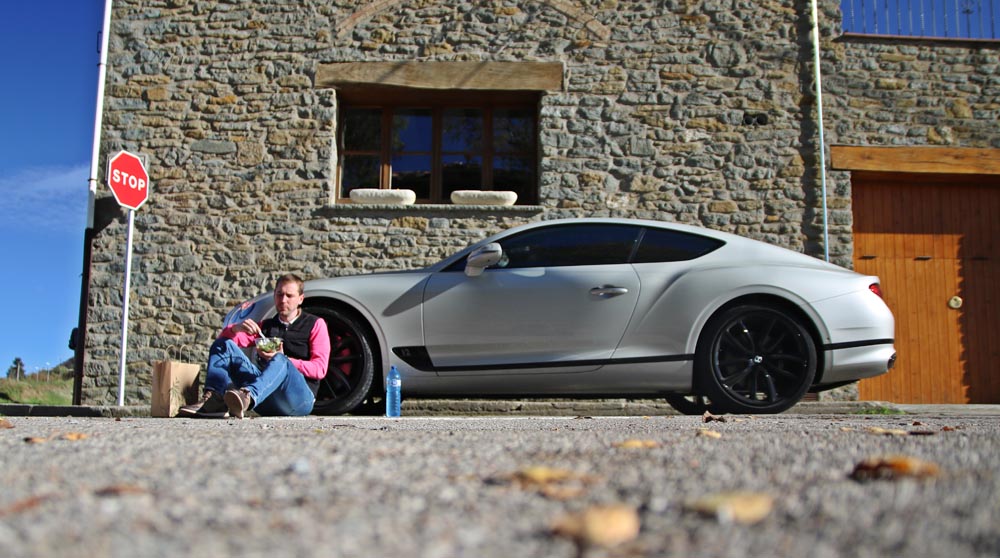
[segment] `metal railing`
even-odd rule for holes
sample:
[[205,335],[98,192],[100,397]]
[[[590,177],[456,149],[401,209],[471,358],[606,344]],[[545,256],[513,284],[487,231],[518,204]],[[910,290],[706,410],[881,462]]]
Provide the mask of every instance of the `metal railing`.
[[1000,21],[1000,0],[841,0],[844,33],[927,38],[997,40]]

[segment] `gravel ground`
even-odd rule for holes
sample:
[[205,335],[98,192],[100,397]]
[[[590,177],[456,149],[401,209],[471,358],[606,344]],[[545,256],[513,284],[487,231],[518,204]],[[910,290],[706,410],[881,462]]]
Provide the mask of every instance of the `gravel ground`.
[[[963,557],[1000,555],[1000,422],[996,417],[787,415],[764,417],[725,416],[725,423],[690,417],[345,418],[221,420],[9,417],[0,421],[0,552],[3,556],[130,557],[224,556],[261,557],[602,557],[662,556]],[[619,545],[602,544],[601,531],[617,524],[607,521],[595,528],[552,528],[566,517],[611,504],[634,510],[641,528],[634,537],[625,526]],[[714,515],[696,512],[692,503],[709,495],[746,490],[774,504],[754,520],[718,511]],[[851,478],[856,465],[868,457],[902,454],[937,466],[923,477],[916,461],[896,465],[897,478],[862,481]]]

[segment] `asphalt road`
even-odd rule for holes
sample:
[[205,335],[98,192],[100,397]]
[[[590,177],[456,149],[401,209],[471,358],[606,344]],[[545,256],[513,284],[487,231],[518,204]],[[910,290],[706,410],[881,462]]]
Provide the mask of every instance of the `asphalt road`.
[[[1000,424],[996,417],[813,415],[786,415],[774,417],[727,416],[725,422],[683,417],[340,418],[220,420],[11,417],[0,419],[0,555],[7,557],[160,557],[197,556],[286,557],[601,557],[665,556],[960,557],[1000,555]],[[870,463],[865,481],[851,476],[865,459],[890,455],[907,457]]]

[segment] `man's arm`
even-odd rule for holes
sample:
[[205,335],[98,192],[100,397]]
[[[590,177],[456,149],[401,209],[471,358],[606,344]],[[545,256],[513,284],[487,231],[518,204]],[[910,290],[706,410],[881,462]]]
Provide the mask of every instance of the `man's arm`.
[[242,326],[242,322],[225,327],[219,334],[219,338],[231,339],[240,347],[248,347],[254,343],[255,336],[244,332]]
[[331,348],[327,325],[322,318],[317,318],[311,331],[309,339],[310,353],[310,360],[304,360],[289,358],[290,362],[308,379],[319,380],[326,376]]

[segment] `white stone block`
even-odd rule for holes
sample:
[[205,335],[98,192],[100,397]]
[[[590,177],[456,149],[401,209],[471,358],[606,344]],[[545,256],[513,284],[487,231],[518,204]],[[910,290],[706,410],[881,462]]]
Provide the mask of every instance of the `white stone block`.
[[451,200],[453,204],[460,205],[493,205],[510,206],[514,205],[517,199],[517,194],[512,191],[491,191],[469,190],[458,190],[451,193]]
[[404,189],[385,189],[362,188],[350,190],[350,198],[354,203],[365,204],[409,205],[414,204],[416,197],[414,190]]

